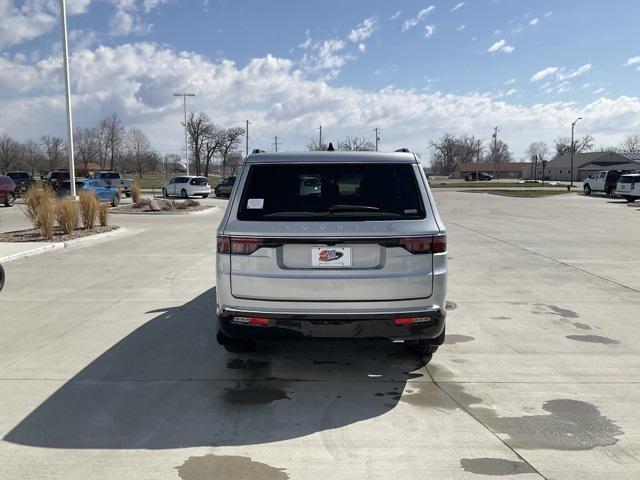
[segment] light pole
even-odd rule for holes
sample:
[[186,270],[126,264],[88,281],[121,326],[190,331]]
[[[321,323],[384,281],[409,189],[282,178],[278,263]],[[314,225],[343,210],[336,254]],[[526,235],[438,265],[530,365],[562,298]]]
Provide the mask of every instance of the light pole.
[[63,66],[65,82],[65,101],[67,121],[67,146],[70,181],[70,194],[72,198],[76,198],[75,172],[73,134],[72,115],[71,102],[70,81],[68,59],[67,25],[66,18],[66,9],[65,0],[60,0],[61,21],[63,60]]
[[179,96],[183,97],[184,105],[184,122],[185,144],[185,154],[186,174],[189,175],[188,145],[187,124],[187,97],[195,97],[195,94],[183,93],[175,93],[174,96],[179,97]]
[[578,122],[578,121],[582,120],[582,117],[577,118],[572,124],[571,137],[571,151],[570,174],[570,188],[573,188],[574,168],[574,157],[575,149],[574,136],[575,126]]

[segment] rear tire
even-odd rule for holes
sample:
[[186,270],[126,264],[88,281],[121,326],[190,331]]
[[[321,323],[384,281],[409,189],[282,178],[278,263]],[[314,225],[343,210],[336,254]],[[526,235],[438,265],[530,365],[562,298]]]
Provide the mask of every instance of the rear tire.
[[0,267],[0,291],[3,289],[5,281],[5,273],[3,268],[1,264]]
[[636,199],[636,197],[629,196],[625,196],[627,197],[624,197],[627,202],[630,203],[634,203]]
[[203,194],[202,197],[204,199],[208,198],[209,195],[207,194]]
[[13,194],[11,193],[7,193],[5,197],[5,199],[4,203],[5,207],[11,207],[13,206],[15,202],[15,198]]
[[168,198],[168,194],[165,188],[162,188],[162,197],[164,198]]
[[188,198],[187,191],[184,189],[182,189],[181,193],[181,197],[184,199],[187,199]]
[[584,188],[584,194],[588,196],[589,195],[592,193],[591,187],[587,184],[585,184],[583,190]]

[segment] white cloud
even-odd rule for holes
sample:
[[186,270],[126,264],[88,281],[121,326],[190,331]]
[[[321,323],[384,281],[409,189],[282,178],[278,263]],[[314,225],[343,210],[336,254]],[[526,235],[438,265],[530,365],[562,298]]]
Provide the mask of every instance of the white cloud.
[[371,17],[366,19],[355,27],[348,36],[349,40],[355,43],[361,42],[365,40],[371,36],[375,31],[377,27],[377,22],[375,17]]
[[143,3],[143,12],[148,13],[157,7],[163,4],[169,3],[173,0],[144,0]]
[[[0,0],[0,49],[20,44],[26,41],[34,39],[51,31],[57,23],[59,11],[59,2],[50,0],[26,0],[22,2],[16,2],[12,0]],[[86,12],[92,0],[68,0],[67,5],[67,15],[76,15]]]
[[498,52],[507,53],[512,53],[515,49],[514,47],[507,44],[506,40],[502,39],[493,44],[489,47],[488,52],[493,53],[500,53]]
[[402,13],[401,9],[400,11],[399,9],[395,14],[390,17],[389,16],[389,20],[394,20],[398,18]]
[[623,65],[623,66],[627,66],[640,65],[640,56],[634,56],[636,57],[631,57],[627,59],[627,60]]
[[532,26],[535,26],[539,24],[540,20],[537,18],[535,18],[533,19],[528,23]]
[[362,43],[358,44],[358,50],[363,53],[367,52],[366,51],[366,45]]
[[[256,134],[249,148],[268,148],[255,139],[261,137],[266,141],[287,131],[287,149],[302,149],[320,123],[326,126],[328,139],[334,140],[356,131],[367,135],[373,125],[385,128],[385,148],[391,149],[405,146],[419,152],[424,149],[425,139],[436,138],[445,132],[485,135],[496,125],[505,125],[504,138],[515,153],[524,152],[532,137],[550,141],[557,136],[558,129],[580,116],[590,119],[589,130],[602,143],[615,143],[628,132],[640,131],[640,99],[635,97],[601,98],[580,108],[575,103],[557,101],[529,106],[508,103],[518,93],[508,90],[501,101],[483,94],[471,93],[462,95],[387,87],[380,90],[368,90],[331,86],[320,78],[312,78],[302,72],[293,60],[268,55],[240,65],[228,60],[213,61],[204,56],[189,52],[178,52],[157,44],[143,42],[115,47],[102,46],[73,52],[71,62],[73,86],[74,116],[77,126],[93,126],[104,114],[116,112],[126,125],[142,128],[160,152],[180,152],[184,139],[179,123],[183,105],[172,96],[176,88],[187,88],[197,94],[194,109],[206,112],[221,125],[228,125],[236,118],[250,118]],[[0,112],[0,130],[20,140],[46,133],[64,135],[64,99],[60,78],[59,59],[56,55],[36,62],[20,57],[12,58],[0,57]]]
[[344,41],[339,39],[330,39],[318,42],[313,42],[308,36],[306,40],[300,47],[308,51],[301,58],[301,65],[304,71],[311,74],[317,74],[327,80],[336,78],[347,61],[354,58],[348,53],[344,52],[346,46]]
[[592,64],[586,64],[574,70],[569,70],[568,72],[560,71],[557,76],[560,81],[568,79],[576,78],[583,75],[588,72],[592,69]]
[[592,93],[596,94],[600,94],[605,92],[605,88],[601,87],[599,88]]
[[504,82],[504,85],[507,86],[511,85],[516,83],[518,81],[514,78],[512,78]]
[[461,31],[465,30],[467,26],[464,24],[462,24],[457,27],[457,31]]
[[401,28],[403,32],[408,30],[414,27],[425,17],[431,13],[435,10],[435,6],[430,6],[426,8],[419,11],[416,17],[407,20],[403,23]]
[[435,26],[433,25],[426,25],[425,28],[425,35],[424,33],[425,38],[429,38],[434,34],[435,30]]
[[502,33],[500,29],[495,29],[497,30],[494,30],[493,34],[496,35],[500,35]]
[[560,69],[557,67],[548,67],[544,69],[539,71],[533,75],[530,79],[532,82],[536,82],[544,79],[550,76],[555,74]]
[[449,11],[454,12],[458,10],[463,7],[465,3],[463,2],[461,2],[457,4]]
[[544,16],[546,17],[544,18],[548,18],[552,16],[553,15],[553,11],[549,11],[547,12],[546,12]]

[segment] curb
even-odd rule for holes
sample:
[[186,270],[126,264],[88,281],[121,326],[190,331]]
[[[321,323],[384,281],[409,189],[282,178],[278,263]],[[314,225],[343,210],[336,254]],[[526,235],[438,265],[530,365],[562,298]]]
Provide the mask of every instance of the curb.
[[91,236],[83,237],[63,242],[55,242],[40,246],[21,252],[1,257],[0,258],[0,263],[6,263],[20,259],[38,255],[53,250],[57,250],[72,247],[78,244],[109,238],[119,235],[126,232],[125,227],[119,227],[118,229],[109,232],[105,232]]

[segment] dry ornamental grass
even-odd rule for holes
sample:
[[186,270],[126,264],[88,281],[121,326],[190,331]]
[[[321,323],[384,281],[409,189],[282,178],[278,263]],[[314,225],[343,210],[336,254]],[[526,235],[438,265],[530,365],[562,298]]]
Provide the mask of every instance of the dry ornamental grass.
[[137,203],[140,201],[141,195],[141,191],[140,187],[137,182],[134,182],[131,192],[132,198],[133,203]]
[[109,222],[109,206],[106,204],[100,204],[98,208],[98,219],[101,226],[104,227],[108,226]]
[[67,235],[71,234],[77,226],[78,220],[78,208],[76,203],[71,198],[65,198],[61,199],[58,199],[56,203],[56,212],[57,222],[62,231]]
[[92,229],[94,226],[99,205],[98,201],[93,193],[88,191],[80,191],[80,214],[82,221],[83,227],[86,229]]

